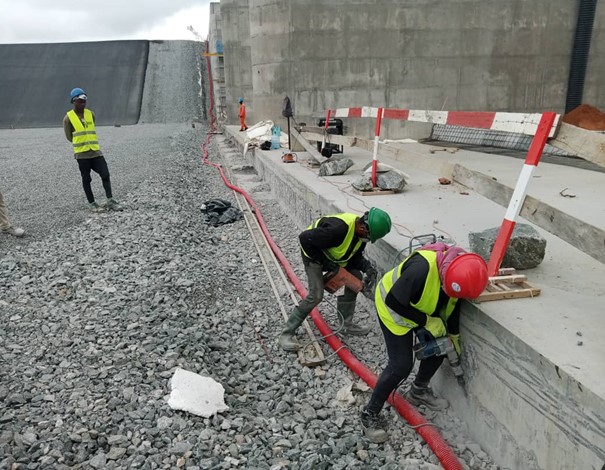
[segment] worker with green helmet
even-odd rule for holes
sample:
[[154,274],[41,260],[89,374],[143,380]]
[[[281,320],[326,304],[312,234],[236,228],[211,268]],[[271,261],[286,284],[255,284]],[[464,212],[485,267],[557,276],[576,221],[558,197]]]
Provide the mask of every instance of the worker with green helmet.
[[[374,243],[391,231],[391,221],[389,215],[381,209],[372,208],[361,216],[351,213],[342,213],[321,217],[299,235],[303,263],[309,284],[307,296],[291,312],[279,339],[280,346],[287,351],[297,351],[300,346],[295,337],[296,331],[312,310],[323,300],[324,284],[323,272],[335,272],[342,267],[358,278],[363,280],[366,287],[373,287],[376,281],[377,272],[370,262],[362,255],[367,242]],[[366,335],[370,330],[353,323],[352,319],[355,309],[357,292],[345,286],[343,294],[337,297],[337,309],[343,321],[342,333],[352,335]]]

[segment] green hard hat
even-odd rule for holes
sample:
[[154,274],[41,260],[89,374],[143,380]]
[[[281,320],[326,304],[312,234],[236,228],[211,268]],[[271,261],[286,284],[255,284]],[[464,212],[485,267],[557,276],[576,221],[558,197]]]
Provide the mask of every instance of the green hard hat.
[[390,232],[391,228],[391,220],[389,215],[384,211],[378,208],[371,208],[367,214],[367,222],[370,234],[370,239],[372,243],[379,239],[383,237]]

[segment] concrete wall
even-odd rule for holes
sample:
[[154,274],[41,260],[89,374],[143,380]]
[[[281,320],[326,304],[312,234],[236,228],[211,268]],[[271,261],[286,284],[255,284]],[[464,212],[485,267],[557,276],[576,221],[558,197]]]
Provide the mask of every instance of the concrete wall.
[[462,420],[472,426],[471,434],[494,459],[506,468],[521,470],[588,469],[601,470],[605,461],[605,430],[604,423],[605,403],[603,399],[577,381],[548,358],[539,353],[510,331],[481,311],[481,305],[465,302],[462,309],[461,322],[461,336],[465,338],[464,367],[466,374],[468,394],[464,394],[449,371],[442,368],[435,378],[433,386],[450,401],[451,405]]
[[[421,0],[417,1],[285,0],[222,0],[221,6],[237,7],[239,22],[234,21],[234,13],[223,23],[224,35],[237,24],[238,32],[229,31],[233,41],[240,39],[241,47],[232,44],[234,57],[226,59],[226,66],[241,70],[249,50],[254,104],[254,119],[280,119],[282,98],[287,94],[293,101],[296,119],[310,123],[327,108],[368,105],[418,109],[485,110],[517,112],[564,111],[570,60],[576,24],[578,2],[563,0],[517,0],[506,2],[495,0]],[[602,1],[598,6],[585,88],[585,102],[605,109],[605,35],[604,31],[605,7]],[[411,135],[426,133],[427,126],[388,123],[383,134],[387,137],[401,136],[404,126],[411,127]],[[372,133],[371,124],[356,122],[349,123],[350,131]],[[249,4],[249,36],[245,36],[243,8]],[[245,76],[239,83],[250,84]]]
[[589,60],[587,68],[584,92],[583,101],[597,107],[602,110],[605,110],[605,15],[605,2],[602,1],[597,3]]
[[248,0],[221,0],[220,5],[220,10],[222,26],[222,35],[224,50],[225,76],[227,111],[227,118],[230,123],[238,123],[238,107],[237,98],[241,96],[245,98],[247,105],[248,122],[252,123],[262,118],[264,112],[255,113],[252,88],[250,50],[250,28]]
[[[214,99],[215,113],[220,123],[227,119],[226,114],[227,110],[225,78],[224,56],[216,55],[211,55],[209,58],[212,72],[213,96]],[[210,21],[208,39],[208,52],[212,54],[222,54],[224,51],[222,36],[222,20],[220,12],[220,3],[216,2],[210,2]]]

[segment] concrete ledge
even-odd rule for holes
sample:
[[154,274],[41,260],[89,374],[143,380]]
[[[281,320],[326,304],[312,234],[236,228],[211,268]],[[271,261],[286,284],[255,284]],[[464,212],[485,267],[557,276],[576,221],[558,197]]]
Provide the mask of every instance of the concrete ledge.
[[453,386],[453,380],[441,374],[436,377],[437,387],[446,392],[455,410],[471,429],[473,435],[489,453],[504,466],[513,469],[601,469],[605,461],[604,448],[605,439],[604,406],[603,399],[564,372],[560,367],[481,311],[482,305],[465,303],[461,335],[464,340],[464,369],[468,376],[468,397],[460,389]]
[[[509,300],[482,304],[464,303],[461,328],[464,347],[463,366],[468,376],[466,393],[457,385],[447,368],[442,368],[435,381],[435,386],[450,402],[455,411],[464,419],[477,442],[505,469],[601,469],[605,461],[605,385],[603,360],[605,348],[601,330],[604,285],[605,266],[567,243],[541,230],[547,241],[547,259],[537,268],[526,272],[531,282],[542,288],[542,295],[534,299]],[[301,229],[319,215],[339,211],[361,212],[369,205],[375,205],[388,211],[396,225],[389,235],[368,249],[368,254],[383,272],[393,267],[402,248],[407,247],[409,235],[426,233],[447,226],[448,233],[465,247],[468,232],[500,224],[504,211],[502,207],[467,189],[453,185],[442,187],[436,182],[435,173],[454,169],[456,165],[493,177],[484,167],[495,168],[497,155],[488,164],[470,152],[458,152],[454,158],[430,155],[427,146],[413,144],[403,160],[380,159],[413,175],[409,189],[400,194],[367,198],[356,196],[346,186],[372,157],[369,152],[357,149],[346,149],[346,156],[356,161],[351,173],[328,179],[317,176],[317,170],[306,167],[300,152],[298,164],[282,164],[280,151],[249,151],[245,158],[271,187],[276,196]],[[227,128],[226,132],[241,152],[243,136]],[[508,188],[507,180],[502,169],[497,179]],[[513,167],[509,180],[516,181],[517,169]],[[574,201],[562,201],[574,207]],[[568,179],[572,170],[565,168]]]
[[[579,249],[601,262],[605,264],[605,231],[587,222],[581,220],[562,211],[531,196],[527,196],[520,213],[520,215],[569,243],[573,244]],[[466,168],[459,164],[455,164],[452,174],[453,179],[506,208],[513,194],[513,189],[479,172]]]

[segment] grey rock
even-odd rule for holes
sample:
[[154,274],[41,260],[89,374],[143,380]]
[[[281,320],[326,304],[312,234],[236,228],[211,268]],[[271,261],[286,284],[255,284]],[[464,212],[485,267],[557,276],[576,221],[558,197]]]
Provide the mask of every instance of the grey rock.
[[[520,270],[533,268],[539,265],[543,260],[545,255],[546,241],[530,224],[516,224],[513,232],[501,266]],[[477,253],[487,261],[490,257],[492,251],[500,228],[496,227],[479,232],[473,232],[469,233],[469,244],[471,251]]]
[[104,469],[106,465],[107,461],[107,458],[105,453],[101,452],[93,457],[94,458],[90,459],[89,464],[92,468],[99,469]]
[[333,157],[320,164],[319,170],[319,176],[328,176],[341,175],[345,173],[347,169],[353,166],[354,162],[350,158],[340,157]]
[[[402,192],[407,183],[405,176],[398,172],[394,171],[383,172],[377,173],[376,184],[377,187],[382,190],[391,190],[395,192]],[[359,191],[369,191],[373,189],[372,178],[372,174],[363,172],[356,180],[352,182],[352,186]]]
[[127,450],[126,448],[122,447],[112,446],[107,454],[107,459],[110,460],[117,460],[119,459],[126,454]]
[[158,429],[164,429],[169,428],[172,424],[173,420],[171,418],[167,417],[160,417],[157,421],[157,425]]
[[182,455],[189,451],[192,447],[192,444],[186,441],[180,441],[175,444],[169,449],[169,453],[173,455]]

